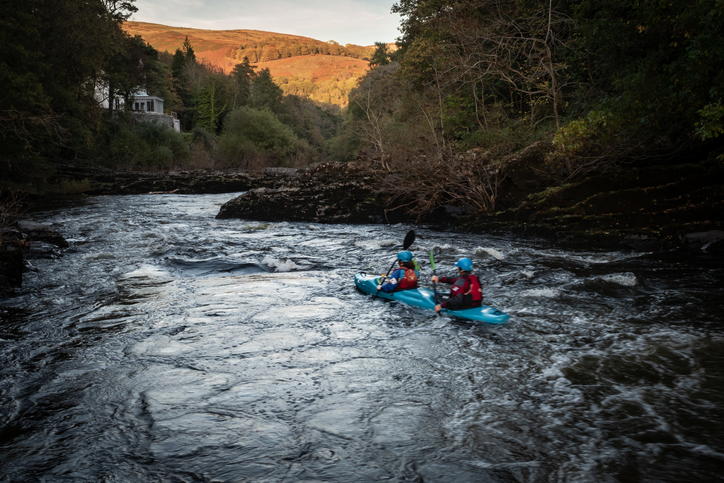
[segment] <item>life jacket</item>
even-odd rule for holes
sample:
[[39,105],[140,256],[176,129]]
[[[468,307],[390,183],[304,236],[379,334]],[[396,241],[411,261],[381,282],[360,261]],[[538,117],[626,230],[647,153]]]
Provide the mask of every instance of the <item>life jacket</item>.
[[397,286],[397,290],[402,290],[413,289],[418,287],[418,277],[416,271],[412,269],[402,266],[398,268],[404,270],[405,275],[399,281]]
[[471,274],[463,277],[469,281],[468,291],[464,294],[466,306],[469,301],[470,306],[475,307],[482,305],[483,292],[478,278],[474,275]]

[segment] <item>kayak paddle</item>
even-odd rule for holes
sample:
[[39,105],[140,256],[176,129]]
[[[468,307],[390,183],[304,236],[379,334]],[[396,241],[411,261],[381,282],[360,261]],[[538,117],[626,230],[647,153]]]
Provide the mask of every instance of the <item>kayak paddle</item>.
[[[410,230],[406,235],[403,241],[403,251],[408,249],[414,242],[416,236],[414,230]],[[388,277],[394,266],[397,261],[396,257],[395,260],[386,274],[383,278],[383,280]],[[373,301],[379,292],[378,289],[373,297]]]
[[[434,277],[435,275],[436,277],[436,271],[434,257],[434,249],[430,251],[430,262]],[[438,297],[436,288],[436,284],[434,281],[433,284],[434,296],[435,304],[438,305]],[[436,312],[437,316],[441,316],[441,312]]]

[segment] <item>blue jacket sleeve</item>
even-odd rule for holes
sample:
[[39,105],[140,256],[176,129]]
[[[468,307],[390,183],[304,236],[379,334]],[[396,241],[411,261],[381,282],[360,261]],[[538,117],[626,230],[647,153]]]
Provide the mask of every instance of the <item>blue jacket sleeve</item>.
[[396,269],[391,275],[387,282],[381,286],[381,290],[385,292],[392,292],[396,289],[400,279],[404,276],[404,270],[400,269]]

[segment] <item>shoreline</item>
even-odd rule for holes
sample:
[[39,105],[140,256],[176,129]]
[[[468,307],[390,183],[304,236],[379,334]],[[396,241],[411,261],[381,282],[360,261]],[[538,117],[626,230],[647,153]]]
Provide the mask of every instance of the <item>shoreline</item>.
[[[303,221],[325,223],[420,224],[444,231],[448,230],[465,233],[497,233],[541,239],[566,247],[583,247],[620,248],[644,251],[694,248],[721,255],[724,243],[724,220],[719,219],[716,195],[723,190],[720,185],[707,186],[707,173],[693,173],[689,180],[698,177],[700,186],[695,191],[707,191],[703,202],[677,198],[676,187],[657,180],[673,193],[667,201],[655,194],[652,202],[642,196],[661,188],[644,185],[637,187],[632,181],[661,171],[637,169],[628,176],[591,177],[553,189],[532,189],[511,195],[521,185],[529,184],[535,173],[521,174],[521,168],[514,174],[524,181],[517,180],[498,194],[503,206],[493,213],[473,214],[458,206],[439,207],[422,217],[406,214],[404,205],[408,200],[390,194],[388,178],[398,175],[371,169],[369,163],[348,163],[322,163],[304,168],[271,168],[258,172],[239,170],[184,170],[164,172],[117,171],[78,164],[61,166],[55,176],[55,182],[79,183],[86,187],[79,193],[61,196],[54,195],[34,196],[30,203],[32,212],[41,209],[49,203],[86,196],[141,194],[200,194],[243,193],[222,206],[216,218],[241,218],[260,221]],[[608,189],[617,183],[624,187],[618,191]],[[712,169],[721,180],[723,169]],[[715,202],[705,206],[709,199]]]

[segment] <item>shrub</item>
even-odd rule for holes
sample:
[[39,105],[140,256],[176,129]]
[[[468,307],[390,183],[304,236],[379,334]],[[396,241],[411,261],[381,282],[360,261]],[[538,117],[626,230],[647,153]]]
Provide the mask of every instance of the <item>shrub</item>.
[[360,145],[360,137],[350,130],[348,129],[342,131],[340,134],[327,141],[325,145],[325,153],[335,161],[349,161],[353,160]]
[[206,149],[211,152],[217,147],[214,135],[202,128],[203,127],[195,126],[191,132],[190,141],[192,145],[197,144],[201,144]]
[[110,141],[110,157],[116,164],[131,167],[140,167],[156,169],[168,169],[188,158],[190,151],[188,146],[182,135],[164,124],[152,122],[153,123],[136,123],[120,125],[118,131]]
[[293,159],[303,158],[309,161],[311,154],[311,146],[296,136],[291,128],[279,121],[271,111],[243,107],[233,111],[226,117],[222,134],[219,139],[219,148],[223,156],[229,164],[246,167],[250,160],[264,158],[268,164],[283,165]]

